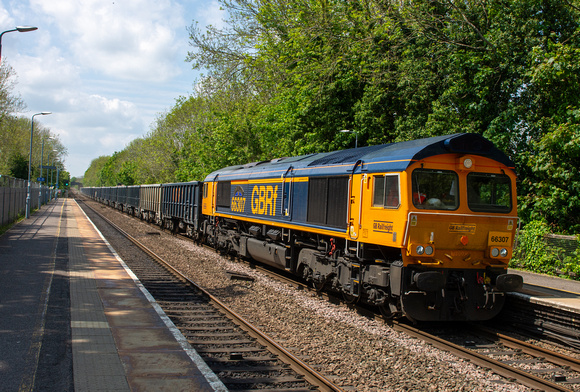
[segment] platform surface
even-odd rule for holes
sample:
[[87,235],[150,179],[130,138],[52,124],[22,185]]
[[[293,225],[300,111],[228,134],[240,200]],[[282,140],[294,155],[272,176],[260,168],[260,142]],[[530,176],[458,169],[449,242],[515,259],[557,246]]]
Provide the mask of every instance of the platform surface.
[[88,391],[226,391],[225,387],[190,346],[115,253],[72,199],[57,199],[13,227],[0,238],[0,380],[0,391],[63,390]]
[[576,313],[580,316],[580,281],[574,280],[517,270],[509,269],[509,273],[517,274],[522,276],[524,281],[524,288],[519,292],[509,294],[523,298],[527,301]]

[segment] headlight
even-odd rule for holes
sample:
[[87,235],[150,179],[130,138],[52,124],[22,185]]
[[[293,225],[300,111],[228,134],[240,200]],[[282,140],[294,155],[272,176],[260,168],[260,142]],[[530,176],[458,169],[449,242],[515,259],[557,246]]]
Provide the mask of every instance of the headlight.
[[463,164],[466,169],[470,169],[473,165],[473,163],[472,159],[468,158],[465,158],[463,162]]
[[424,247],[420,245],[419,244],[416,248],[416,253],[420,255],[422,255],[424,252]]
[[492,248],[491,252],[491,256],[494,257],[498,257],[500,253],[499,249],[497,248]]
[[507,257],[508,253],[508,250],[504,248],[503,247],[500,251],[501,258],[502,257]]
[[433,253],[433,247],[428,245],[428,246],[425,247],[425,254],[428,255],[432,255]]

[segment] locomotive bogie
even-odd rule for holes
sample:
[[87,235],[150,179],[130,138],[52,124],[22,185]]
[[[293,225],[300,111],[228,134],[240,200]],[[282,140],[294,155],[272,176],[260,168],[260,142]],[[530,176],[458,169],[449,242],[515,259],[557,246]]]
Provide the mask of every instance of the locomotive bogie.
[[[487,320],[496,316],[502,309],[505,299],[505,293],[492,288],[492,284],[498,277],[486,270],[465,270],[441,269],[429,271],[421,271],[414,268],[406,268],[403,275],[401,291],[401,307],[404,314],[412,320],[429,321],[468,321]],[[426,279],[421,283],[422,275],[432,274],[432,276],[422,276]],[[436,275],[440,279],[433,279]]]

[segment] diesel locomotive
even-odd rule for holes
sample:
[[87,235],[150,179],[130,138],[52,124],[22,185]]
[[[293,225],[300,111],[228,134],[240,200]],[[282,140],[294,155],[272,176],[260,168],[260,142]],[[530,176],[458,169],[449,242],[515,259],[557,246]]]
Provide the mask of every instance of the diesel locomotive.
[[417,321],[487,320],[497,315],[504,304],[506,292],[519,290],[523,283],[521,276],[506,273],[518,227],[514,166],[510,159],[485,138],[475,134],[456,134],[411,141],[277,159],[224,168],[210,174],[201,182],[81,189],[86,195],[176,232],[181,232],[221,251],[256,260],[302,277],[317,289],[341,293],[347,302],[361,301],[378,306],[387,317],[405,317]]

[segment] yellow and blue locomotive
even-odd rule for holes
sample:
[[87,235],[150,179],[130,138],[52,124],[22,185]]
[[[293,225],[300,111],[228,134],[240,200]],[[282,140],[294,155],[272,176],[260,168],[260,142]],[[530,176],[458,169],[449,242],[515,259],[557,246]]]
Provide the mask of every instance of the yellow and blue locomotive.
[[504,306],[505,292],[518,290],[523,284],[520,276],[506,273],[512,253],[518,224],[515,187],[516,177],[512,162],[488,140],[476,134],[456,134],[418,140],[272,160],[225,168],[209,174],[203,182],[145,185],[139,187],[83,188],[83,193],[136,216],[180,232],[223,251],[254,259],[303,277],[319,290],[330,290],[342,294],[348,302],[362,301],[379,306],[384,315],[422,321],[483,320],[494,318]]
[[477,134],[458,134],[411,141],[281,159],[225,168],[208,175],[203,184],[202,209],[204,238],[216,247],[278,267],[304,277],[320,290],[327,289],[342,293],[347,301],[362,300],[380,306],[385,315],[402,316],[421,321],[484,320],[494,317],[502,309],[505,292],[519,289],[523,282],[519,276],[505,273],[511,256],[518,223],[515,186],[516,176],[512,162],[490,142]]

